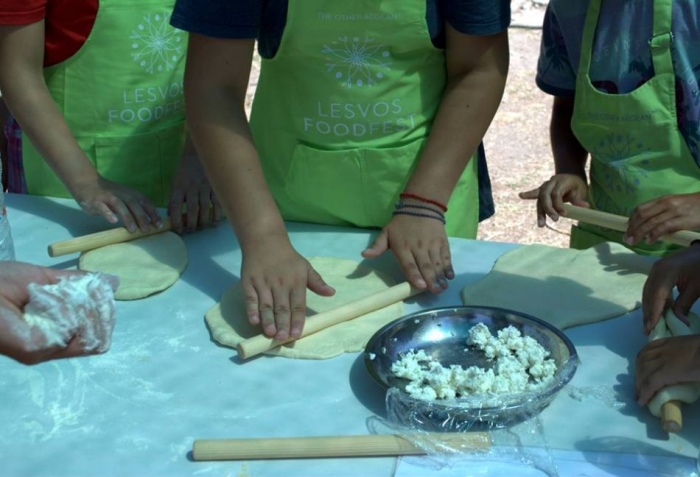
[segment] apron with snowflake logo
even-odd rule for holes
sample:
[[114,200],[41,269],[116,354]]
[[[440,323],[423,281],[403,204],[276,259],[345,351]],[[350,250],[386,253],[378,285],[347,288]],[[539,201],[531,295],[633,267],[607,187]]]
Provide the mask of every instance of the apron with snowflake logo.
[[[329,0],[290,0],[286,26],[275,58],[263,60],[251,117],[251,126],[266,178],[283,216],[287,220],[362,227],[382,227],[389,222],[395,203],[417,162],[439,105],[446,83],[444,51],[433,47],[426,23],[426,0],[380,2],[367,0],[348,2]],[[448,235],[475,238],[478,221],[477,160],[470,160],[448,203],[447,229]]]
[[[671,51],[672,47],[671,20],[672,0],[654,0],[653,34],[648,43],[652,56],[654,76],[634,91],[626,94],[612,95],[601,92],[592,85],[589,77],[595,33],[600,12],[601,0],[591,0],[584,28],[572,126],[572,130],[584,148],[591,153],[590,202],[595,209],[628,217],[637,205],[664,195],[700,192],[700,172],[677,124],[675,78]],[[583,224],[572,228],[571,247],[583,249],[604,241],[622,242],[623,233]],[[678,247],[665,243],[648,244],[641,243],[632,248],[635,252],[650,255],[661,255]]]
[[[185,138],[183,89],[183,77],[187,35],[169,25],[174,0],[101,0],[93,28],[86,42],[75,55],[63,62],[45,69],[46,83],[53,98],[62,112],[75,138],[102,177],[142,192],[160,206],[167,205],[172,178],[179,165]],[[28,191],[32,194],[70,198],[67,190],[25,135],[23,139],[23,160]]]

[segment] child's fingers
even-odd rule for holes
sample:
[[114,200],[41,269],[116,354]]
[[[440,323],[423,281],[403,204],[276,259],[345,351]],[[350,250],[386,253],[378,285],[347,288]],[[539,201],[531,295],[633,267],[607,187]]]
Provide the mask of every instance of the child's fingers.
[[160,229],[163,225],[162,219],[158,211],[153,203],[149,199],[145,197],[141,197],[139,200],[140,209],[144,211],[148,218],[151,224]]
[[122,200],[115,196],[111,196],[106,203],[110,210],[116,214],[121,220],[126,228],[131,232],[137,231],[137,224],[129,210]]
[[540,188],[539,187],[528,191],[522,192],[519,193],[519,198],[526,200],[534,200],[538,198],[540,192]]
[[198,228],[202,228],[210,226],[212,221],[211,214],[212,205],[211,204],[211,190],[207,187],[202,187],[199,192],[199,205],[198,224]]
[[149,215],[146,211],[144,207],[139,199],[134,197],[128,197],[125,201],[131,215],[136,221],[140,230],[144,232],[148,232],[152,230],[152,225],[151,219]]
[[172,229],[178,233],[182,233],[183,229],[182,216],[182,211],[184,196],[183,192],[178,189],[173,191],[171,198],[168,205],[168,214],[170,218],[172,226]]

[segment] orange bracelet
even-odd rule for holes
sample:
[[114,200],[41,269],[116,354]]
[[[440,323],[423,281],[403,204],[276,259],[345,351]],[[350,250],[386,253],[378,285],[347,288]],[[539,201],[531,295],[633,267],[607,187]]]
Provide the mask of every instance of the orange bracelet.
[[400,198],[403,199],[409,198],[433,205],[440,208],[445,214],[448,210],[446,205],[434,200],[423,197],[416,194],[411,193],[407,192],[403,192],[400,194]]

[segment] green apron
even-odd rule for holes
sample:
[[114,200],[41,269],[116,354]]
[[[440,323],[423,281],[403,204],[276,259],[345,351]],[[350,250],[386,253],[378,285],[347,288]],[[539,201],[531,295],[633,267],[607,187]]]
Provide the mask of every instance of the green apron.
[[[602,0],[591,0],[584,28],[576,90],[572,130],[584,148],[591,153],[590,202],[594,209],[629,217],[637,205],[664,195],[700,192],[700,172],[677,124],[675,80],[671,49],[673,38],[671,32],[672,0],[654,0],[653,34],[649,41],[655,75],[639,88],[627,94],[612,95],[601,92],[592,85],[589,76],[595,34]],[[623,233],[584,224],[572,227],[571,248],[587,248],[604,241],[622,242]],[[665,243],[646,244],[642,242],[630,248],[638,253],[650,255],[663,255],[678,247]]]
[[[251,127],[266,178],[283,216],[287,220],[361,227],[383,227],[389,222],[395,204],[417,162],[440,103],[446,83],[444,51],[434,48],[427,28],[425,0],[380,1],[290,0],[285,30],[276,57],[262,60],[261,72],[251,115]],[[452,236],[475,238],[478,222],[477,160],[470,160],[448,202],[447,233]]]
[[[184,118],[183,79],[187,35],[169,25],[174,0],[100,0],[98,13],[92,30],[86,42],[78,52],[66,61],[45,69],[45,79],[50,92],[82,150],[104,178],[135,189],[146,195],[160,207],[168,203],[172,178],[180,162],[185,135]],[[28,193],[59,197],[71,197],[65,187],[25,135],[23,139],[23,161]]]

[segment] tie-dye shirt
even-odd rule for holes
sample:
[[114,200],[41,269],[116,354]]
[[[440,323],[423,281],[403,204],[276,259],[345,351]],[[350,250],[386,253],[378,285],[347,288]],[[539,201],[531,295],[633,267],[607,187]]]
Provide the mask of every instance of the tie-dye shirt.
[[[634,90],[653,76],[653,68],[648,42],[652,32],[653,0],[603,0],[594,43],[594,50],[589,74],[593,84],[599,89],[610,94],[623,94]],[[581,41],[589,0],[550,0],[544,21],[540,56],[538,65],[537,84],[546,93],[562,97],[574,97],[581,50]],[[676,98],[679,127],[696,161],[700,166],[700,93],[698,85],[700,77],[700,0],[673,0],[672,21],[672,54],[676,77]]]

